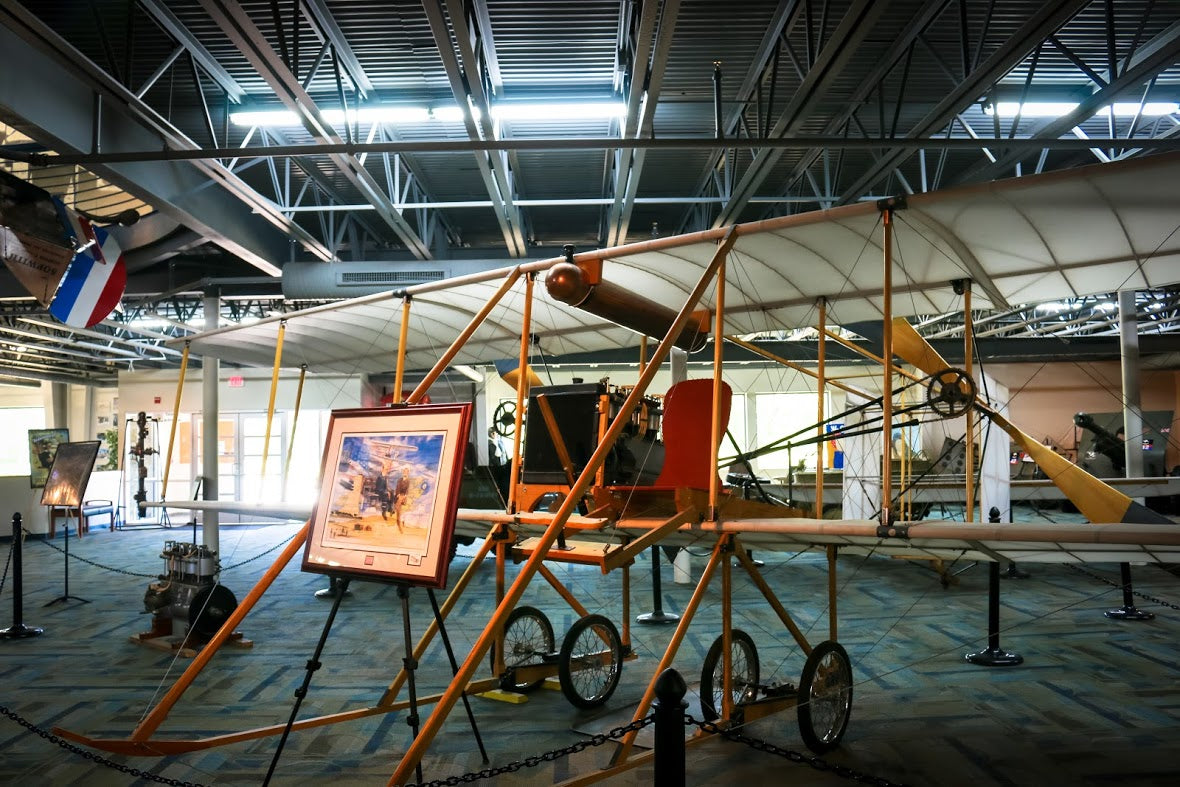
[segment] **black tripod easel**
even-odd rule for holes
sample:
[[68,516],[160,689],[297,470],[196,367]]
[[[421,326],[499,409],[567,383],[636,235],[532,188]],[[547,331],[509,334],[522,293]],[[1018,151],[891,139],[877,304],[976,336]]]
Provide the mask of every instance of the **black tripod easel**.
[[[69,594],[69,582],[68,578],[69,570],[69,536],[70,528],[69,517],[67,516],[64,527],[64,594],[44,604],[43,606],[50,606],[59,603],[75,600],[85,603],[90,603],[89,600]],[[78,513],[78,526],[81,527],[81,504],[76,509]],[[50,505],[50,510],[54,507]],[[69,509],[67,506],[67,514]]]
[[[329,575],[334,592],[331,596],[333,603],[313,656],[306,664],[306,673],[302,684],[295,692],[296,701],[263,783],[263,787],[267,787],[276,768],[287,739],[296,720],[301,703],[306,696],[313,675],[321,666],[320,658],[336,615],[343,599],[348,593],[349,578]],[[406,720],[412,731],[412,737],[416,738],[419,731],[415,677],[417,662],[413,656],[409,610],[409,584],[397,583],[397,593],[401,602],[405,655],[403,662],[406,671],[409,702],[409,714]],[[433,589],[428,589],[432,609],[454,676],[459,671],[453,651]],[[484,763],[489,761],[471,709],[467,695],[464,690],[462,698],[472,729]],[[416,780],[422,782],[421,763],[416,767]]]

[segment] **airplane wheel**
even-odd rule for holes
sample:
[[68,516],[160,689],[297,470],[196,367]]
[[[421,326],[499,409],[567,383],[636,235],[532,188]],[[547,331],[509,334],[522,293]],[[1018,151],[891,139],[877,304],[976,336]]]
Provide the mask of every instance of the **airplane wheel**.
[[974,380],[964,371],[956,369],[946,369],[932,376],[927,386],[927,403],[936,414],[943,418],[954,418],[964,415],[975,403],[977,390]]
[[[515,667],[540,663],[545,657],[554,652],[555,638],[553,627],[544,613],[532,606],[517,606],[509,615],[504,628],[505,667],[509,670]],[[506,690],[525,692],[533,691],[544,683],[543,679],[524,683],[513,683],[508,677],[512,672],[508,672],[501,679],[501,687]],[[491,658],[493,671],[495,669],[494,651]]]
[[[736,710],[743,703],[756,699],[759,682],[759,661],[756,647],[751,637],[742,630],[732,629],[731,634],[731,701]],[[701,712],[706,722],[718,719],[723,709],[724,680],[723,638],[719,636],[712,644],[703,662],[700,685]]]
[[844,735],[850,716],[853,692],[850,660],[844,648],[836,642],[826,641],[819,644],[810,654],[803,668],[797,698],[797,714],[802,740],[812,752],[823,753],[836,747]]
[[558,674],[562,691],[567,700],[576,707],[587,709],[598,707],[607,701],[617,687],[620,677],[623,654],[621,640],[615,625],[603,615],[591,614],[577,620],[564,637],[558,661]]

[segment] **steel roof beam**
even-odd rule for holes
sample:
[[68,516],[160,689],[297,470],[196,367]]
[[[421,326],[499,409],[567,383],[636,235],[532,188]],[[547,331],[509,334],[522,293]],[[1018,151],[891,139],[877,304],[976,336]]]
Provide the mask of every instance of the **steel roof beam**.
[[[1137,49],[1118,75],[1109,72],[1093,77],[1098,88],[1078,104],[1077,108],[1062,117],[1048,121],[1030,135],[1030,139],[1053,139],[1069,133],[1103,106],[1112,102],[1123,91],[1139,85],[1175,63],[1180,56],[1180,22],[1175,22],[1146,44]],[[992,164],[972,169],[959,178],[959,182],[994,179],[1002,176],[1029,155],[1029,151],[1025,148],[1007,152]]]
[[139,4],[151,16],[161,28],[175,39],[193,58],[210,77],[221,87],[232,102],[239,105],[246,92],[196,37],[187,28],[166,5],[155,0],[139,0]]
[[[960,113],[1021,62],[1048,37],[1090,4],[1090,0],[1056,0],[1056,2],[1045,2],[1009,39],[953,89],[922,119],[907,132],[908,138],[928,137],[942,129]],[[895,147],[875,162],[849,187],[843,191],[840,203],[845,204],[852,201],[875,184],[887,173],[899,166],[912,153],[908,149]]]
[[[96,135],[104,151],[117,153],[138,150],[199,150],[198,146],[122,85],[13,0],[0,1],[0,73],[36,73],[37,80],[0,79],[0,106],[18,118],[23,131],[65,155],[91,150]],[[136,155],[121,162],[95,162],[89,169],[203,235],[228,251],[274,276],[289,255],[291,239],[301,242],[313,255],[329,258],[325,248],[220,163],[202,154],[194,167],[161,166]],[[104,97],[100,126],[93,135],[95,95]]]
[[[845,67],[863,41],[873,33],[877,22],[889,4],[864,0],[854,0],[807,73],[798,89],[770,131],[770,137],[784,137],[794,134],[842,74]],[[782,155],[782,149],[772,148],[756,152],[753,160],[735,185],[730,199],[712,223],[715,228],[736,222],[749,200],[769,175]]]
[[[431,0],[423,0],[422,5],[429,23],[440,58],[456,101],[460,107],[472,105],[479,111],[479,124],[465,111],[464,124],[470,140],[497,140],[495,121],[491,116],[489,98],[485,93],[478,77],[479,63],[470,41],[470,32],[466,27],[466,16],[463,3],[447,0],[446,6],[452,21],[449,28],[443,15],[442,4]],[[522,215],[513,201],[515,194],[508,177],[507,159],[502,153],[494,158],[487,152],[473,150],[475,160],[486,189],[494,205],[494,211],[510,256],[523,257],[527,252]]]
[[324,0],[302,0],[304,12],[324,41],[331,44],[332,48],[340,59],[342,66],[357,89],[362,98],[369,98],[375,91],[374,87]]
[[[222,0],[201,0],[202,6],[289,110],[293,111],[310,134],[319,141],[331,144],[342,142],[340,136],[324,118],[317,104],[283,61],[239,4]],[[371,174],[352,155],[336,153],[329,156],[341,172],[398,236],[415,257],[428,260],[432,256],[415,229],[401,216]]]
[[[665,0],[660,15],[657,3],[645,3],[638,34],[634,65],[627,101],[627,116],[620,135],[623,139],[652,136],[654,118],[680,7],[679,0]],[[606,246],[625,244],[646,156],[645,150],[628,148],[616,151],[613,202],[607,218]],[[658,36],[654,48],[650,44],[658,20]]]

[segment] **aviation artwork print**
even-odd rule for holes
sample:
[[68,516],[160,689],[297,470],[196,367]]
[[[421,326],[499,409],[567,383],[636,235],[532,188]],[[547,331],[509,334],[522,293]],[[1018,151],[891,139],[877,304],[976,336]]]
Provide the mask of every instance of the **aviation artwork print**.
[[333,411],[329,426],[318,500],[312,515],[303,564],[305,571],[438,588],[444,587],[458,503],[458,492],[471,415],[471,404],[370,408]]

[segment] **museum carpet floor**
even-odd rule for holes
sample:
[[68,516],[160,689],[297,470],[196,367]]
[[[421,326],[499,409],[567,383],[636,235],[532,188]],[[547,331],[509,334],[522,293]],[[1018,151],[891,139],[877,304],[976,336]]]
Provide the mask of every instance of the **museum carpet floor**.
[[[847,555],[839,558],[840,639],[851,656],[855,689],[851,720],[842,744],[819,762],[902,785],[1176,785],[1180,780],[1180,580],[1166,566],[1135,567],[1136,606],[1156,616],[1147,622],[1116,622],[1102,612],[1122,605],[1118,565],[1026,565],[1030,578],[1003,580],[1001,647],[1024,657],[1023,665],[992,669],[966,663],[963,654],[987,647],[987,565],[955,564],[946,589],[926,563]],[[69,593],[91,600],[45,604],[64,594],[62,539],[27,538],[24,548],[24,624],[45,629],[41,636],[0,643],[0,783],[18,785],[139,785],[153,782],[125,771],[130,767],[177,782],[213,785],[262,785],[279,743],[275,736],[169,757],[84,756],[37,732],[59,727],[96,737],[127,738],[190,661],[128,641],[150,624],[142,600],[150,578],[164,570],[160,554],[166,540],[189,541],[192,531],[183,525],[169,530],[94,530],[82,539],[70,538]],[[332,604],[313,595],[328,584],[324,576],[301,572],[297,556],[239,628],[252,648],[223,648],[183,696],[157,733],[160,738],[206,736],[286,722]],[[460,703],[449,717],[422,764],[424,780],[446,779],[569,746],[628,722],[674,627],[633,625],[630,631],[638,659],[625,662],[619,688],[602,708],[578,711],[558,691],[538,690],[522,705],[472,697],[471,706],[491,762],[484,765]],[[400,602],[392,586],[357,581],[343,602],[299,716],[313,716],[374,704],[395,675],[404,654]],[[404,711],[292,733],[269,783],[276,785],[384,785],[411,739]],[[733,742],[713,739],[687,750],[688,785],[830,785],[849,781],[835,772]],[[826,567],[822,554],[765,554],[765,576],[814,643],[826,637]],[[750,582],[735,582],[735,625],[751,634],[758,647],[763,682],[797,682],[804,658]],[[298,528],[295,524],[222,528],[222,581],[241,600]],[[609,743],[478,783],[538,786],[593,772],[607,764],[615,745]],[[448,631],[461,662],[493,607],[494,571],[489,560],[448,621]],[[588,609],[621,623],[621,579],[584,566],[556,565],[554,571]],[[719,631],[719,585],[715,580],[674,664],[695,690],[704,654]],[[743,732],[785,751],[807,755],[792,710],[749,725]],[[576,616],[547,584],[537,580],[522,601],[547,612],[560,640]],[[441,691],[449,677],[445,653],[436,639],[417,672],[418,695]],[[632,616],[651,610],[650,561],[645,555],[632,569]],[[665,564],[662,603],[668,613],[683,610],[693,586],[673,583],[671,568]],[[411,591],[413,637],[423,632],[431,614],[426,593]],[[652,785],[649,766],[611,778],[608,785]],[[0,626],[10,626],[13,581],[10,570],[0,593]],[[449,572],[454,581],[475,555],[475,546],[461,548]],[[695,700],[687,713],[700,717]]]

